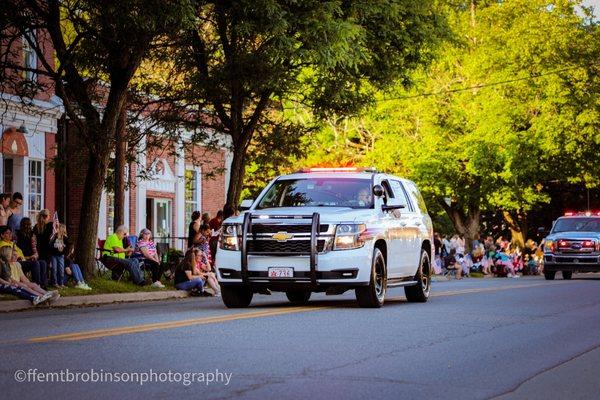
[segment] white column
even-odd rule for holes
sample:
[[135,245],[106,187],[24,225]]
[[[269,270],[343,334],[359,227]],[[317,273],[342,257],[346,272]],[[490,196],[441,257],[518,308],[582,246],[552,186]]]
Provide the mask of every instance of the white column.
[[98,239],[106,239],[107,227],[106,223],[107,221],[107,206],[106,191],[104,189],[102,193],[100,205],[99,210],[99,219],[97,235]]
[[[29,195],[30,191],[29,184],[29,157],[25,156],[26,157],[13,157],[13,192],[20,192],[24,196],[23,216],[28,216],[29,210]],[[45,175],[42,171],[42,202],[41,207],[44,208],[44,197]]]
[[226,146],[225,151],[225,189],[224,187],[225,194],[226,199],[227,197],[227,192],[228,190],[231,177],[231,167],[233,159],[233,153]]
[[[136,215],[136,225],[137,223],[136,231],[139,232],[146,227],[146,216],[147,212],[146,207],[146,181],[139,178],[137,173],[134,179],[136,184],[134,190],[137,190],[137,194],[136,199],[137,202],[136,207],[137,212]],[[145,168],[146,164],[146,156],[145,152],[138,152],[138,165]],[[145,149],[146,145],[145,138],[143,138],[139,145],[141,149]]]
[[[186,235],[185,228],[185,154],[183,148],[182,148],[175,158],[175,169],[174,174],[176,178],[175,189],[175,205],[174,203],[175,211],[175,236],[182,237]],[[181,246],[182,241],[177,239],[176,244],[177,247]]]
[[130,170],[128,164],[125,167],[125,172],[126,176],[125,177],[126,187],[124,195],[124,222],[126,226],[127,226],[129,230],[131,235],[139,233],[135,226],[131,226],[130,221],[130,197],[129,180]]

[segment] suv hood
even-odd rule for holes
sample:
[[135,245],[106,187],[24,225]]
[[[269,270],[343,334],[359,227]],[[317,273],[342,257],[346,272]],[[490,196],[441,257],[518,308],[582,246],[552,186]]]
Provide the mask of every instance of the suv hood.
[[[244,213],[250,212],[254,215],[280,216],[297,215],[310,216],[315,212],[320,214],[320,223],[325,223],[327,224],[345,222],[366,222],[375,216],[375,209],[355,209],[347,207],[284,207],[280,208],[272,208],[257,210],[252,210],[246,211],[238,216],[229,218],[223,223],[242,223]],[[309,220],[302,220],[307,224]]]

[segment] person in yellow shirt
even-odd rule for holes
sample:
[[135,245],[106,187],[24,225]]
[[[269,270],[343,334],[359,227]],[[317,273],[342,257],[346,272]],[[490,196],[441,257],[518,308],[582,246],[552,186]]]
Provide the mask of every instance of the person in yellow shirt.
[[0,247],[9,246],[16,252],[17,260],[21,265],[23,271],[31,273],[31,280],[40,286],[45,289],[47,286],[47,265],[45,261],[36,259],[35,256],[25,256],[22,251],[13,241],[13,235],[12,230],[7,226],[0,226]]
[[10,283],[15,286],[22,288],[37,296],[46,297],[50,294],[51,301],[57,300],[60,296],[57,291],[48,292],[35,283],[31,282],[23,272],[21,266],[17,260],[17,253],[14,247],[6,246],[0,246],[0,262],[10,265]]
[[[102,260],[105,265],[110,269],[114,271],[117,269],[126,269],[129,273],[134,283],[138,285],[145,285],[145,280],[142,272],[137,258],[126,258],[127,255],[131,255],[134,250],[131,246],[124,248],[123,240],[127,235],[127,230],[125,226],[121,224],[113,234],[108,236],[105,242]],[[116,276],[113,272],[113,278]]]

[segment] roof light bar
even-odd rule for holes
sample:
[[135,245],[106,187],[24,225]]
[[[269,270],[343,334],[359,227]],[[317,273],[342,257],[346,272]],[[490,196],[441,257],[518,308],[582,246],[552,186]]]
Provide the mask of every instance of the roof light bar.
[[378,172],[376,168],[372,167],[311,167],[313,168],[308,168],[297,171],[299,173],[322,172],[369,172],[374,173]]
[[578,212],[568,211],[564,213],[564,216],[600,216],[600,211],[594,211]]

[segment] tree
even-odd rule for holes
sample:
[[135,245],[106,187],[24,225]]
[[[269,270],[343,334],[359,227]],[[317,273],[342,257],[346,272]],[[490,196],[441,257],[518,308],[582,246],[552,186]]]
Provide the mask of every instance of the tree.
[[208,111],[212,118],[201,115],[195,119],[199,126],[221,132],[230,137],[233,156],[230,182],[227,194],[227,204],[233,206],[238,204],[248,161],[248,151],[258,130],[263,129],[278,135],[300,135],[299,130],[284,131],[267,127],[279,126],[279,116],[271,111],[290,101],[303,104],[320,117],[331,113],[346,114],[355,112],[368,102],[376,90],[386,88],[393,82],[409,83],[411,70],[431,58],[431,49],[444,30],[444,25],[434,6],[434,1],[409,2],[388,0],[343,2],[337,1],[312,1],[243,0],[239,1],[196,1],[196,26],[185,34],[174,52],[175,71],[186,79],[178,85],[169,85],[170,94],[162,93],[163,98],[176,99],[202,114]]
[[[28,40],[36,52],[41,65],[36,73],[49,78],[50,83],[63,102],[67,116],[76,129],[79,144],[87,159],[87,165],[73,166],[85,171],[84,189],[80,215],[79,233],[77,239],[77,262],[84,267],[88,274],[92,272],[96,242],[100,199],[109,163],[110,153],[114,149],[116,129],[124,108],[131,81],[143,60],[152,49],[162,44],[168,36],[180,30],[189,22],[192,10],[187,0],[47,0],[4,0],[0,5],[0,20],[4,21],[3,40],[9,42],[34,29],[43,40]],[[1,70],[18,71],[24,67],[7,53],[1,60],[2,66]],[[50,43],[55,52],[48,52],[43,46]],[[57,62],[56,67],[51,60],[55,57]],[[14,77],[14,73],[5,77]]]
[[[481,212],[501,211],[517,243],[522,243],[527,233],[527,214],[549,201],[548,188],[550,182],[585,182],[589,185],[596,185],[599,165],[596,155],[599,149],[599,56],[598,25],[590,23],[588,14],[576,12],[577,1],[550,2],[541,0],[473,1],[457,2],[446,10],[454,35],[429,67],[415,72],[413,79],[419,83],[409,90],[399,88],[395,95],[380,94],[375,107],[350,124],[363,126],[375,140],[373,146],[353,161],[358,164],[374,165],[384,170],[405,175],[417,181],[430,203],[445,210],[457,231],[470,240],[479,230]],[[344,160],[352,156],[346,147],[329,146],[327,150],[312,155],[312,159],[323,157]],[[332,129],[328,128],[317,135],[313,147],[332,142]],[[343,120],[338,128],[349,123]]]

